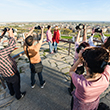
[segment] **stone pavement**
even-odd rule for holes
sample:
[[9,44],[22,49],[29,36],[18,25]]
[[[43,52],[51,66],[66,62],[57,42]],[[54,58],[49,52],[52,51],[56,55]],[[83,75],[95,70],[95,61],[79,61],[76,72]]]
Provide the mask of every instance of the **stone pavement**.
[[69,83],[64,80],[62,73],[57,70],[56,69],[45,66],[44,67],[43,72],[43,76],[46,81],[46,84],[44,89],[41,89],[39,83],[36,73],[36,87],[33,89],[31,89],[30,84],[30,71],[28,65],[25,73],[21,73],[21,90],[24,91],[26,90],[27,92],[26,96],[22,99],[18,101],[18,100],[15,99],[10,106],[7,107],[0,110],[70,110],[70,106],[71,98],[68,93],[67,88]]
[[[68,93],[68,92],[67,88],[69,87],[70,79],[69,74],[68,76],[69,70],[73,62],[74,50],[74,45],[72,44],[70,57],[69,55],[68,57],[68,45],[70,44],[60,42],[58,46],[59,50],[58,49],[58,53],[53,54],[49,54],[48,49],[48,45],[47,43],[42,45],[40,52],[41,58],[42,58],[42,62],[44,66],[43,72],[43,76],[46,81],[46,85],[44,89],[42,89],[39,87],[39,83],[38,78],[36,73],[36,87],[33,89],[31,89],[30,84],[30,76],[29,61],[26,56],[27,55],[24,55],[16,59],[18,66],[18,70],[20,71],[21,75],[21,89],[22,91],[26,90],[27,92],[26,96],[22,99],[18,101],[14,97],[14,101],[8,105],[8,106],[1,109],[0,110],[70,110],[71,97]],[[110,95],[109,90],[110,92],[110,85],[107,90],[103,93],[100,95],[101,99],[100,101],[105,103],[110,106]],[[11,95],[10,97],[12,98]]]

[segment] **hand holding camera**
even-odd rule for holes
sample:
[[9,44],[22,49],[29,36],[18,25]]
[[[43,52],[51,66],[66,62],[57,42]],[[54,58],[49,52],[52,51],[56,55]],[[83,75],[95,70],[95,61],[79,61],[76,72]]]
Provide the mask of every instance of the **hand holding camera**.
[[13,30],[13,28],[11,28],[6,32],[8,32],[10,37],[14,37]]
[[96,27],[95,32],[99,33],[102,33],[102,29],[98,28],[97,29]]
[[41,29],[41,26],[35,26],[34,29]]
[[76,26],[76,30],[80,30],[84,29],[85,26],[82,24],[78,24],[80,25]]
[[[7,27],[2,30],[5,32],[6,32],[10,30],[11,29]],[[12,28],[13,34],[15,30]]]
[[44,29],[44,26],[38,26],[40,25],[36,26],[35,25],[34,29],[40,29],[38,30],[43,29]]
[[[10,28],[7,27],[3,29],[3,32],[1,36],[3,39],[3,37],[6,33],[7,32],[11,31],[10,30]],[[13,34],[15,30],[12,28],[11,28]]]

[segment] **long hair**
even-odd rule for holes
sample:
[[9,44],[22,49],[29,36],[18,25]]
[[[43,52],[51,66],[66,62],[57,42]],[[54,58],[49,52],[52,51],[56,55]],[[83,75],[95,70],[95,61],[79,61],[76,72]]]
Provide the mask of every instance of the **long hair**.
[[108,37],[106,42],[101,46],[104,47],[110,51],[110,37]]

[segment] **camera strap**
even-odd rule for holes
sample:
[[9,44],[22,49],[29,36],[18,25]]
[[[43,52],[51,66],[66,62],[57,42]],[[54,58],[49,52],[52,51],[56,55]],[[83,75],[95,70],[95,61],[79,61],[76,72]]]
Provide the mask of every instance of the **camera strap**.
[[28,46],[26,46],[26,49],[27,55],[29,59],[30,63],[31,63],[29,54],[28,50]]

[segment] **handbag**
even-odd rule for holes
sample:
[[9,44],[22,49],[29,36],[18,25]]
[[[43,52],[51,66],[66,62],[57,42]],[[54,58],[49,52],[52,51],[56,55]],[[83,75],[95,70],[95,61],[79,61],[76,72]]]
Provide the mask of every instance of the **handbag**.
[[42,72],[43,66],[41,62],[39,63],[34,64],[36,73],[38,73]]
[[[33,72],[38,73],[42,72],[43,67],[42,62],[38,62],[40,63],[32,64],[33,65],[31,69]],[[29,60],[31,64],[30,57],[28,51],[28,45],[26,48],[27,55],[29,59]]]

